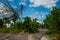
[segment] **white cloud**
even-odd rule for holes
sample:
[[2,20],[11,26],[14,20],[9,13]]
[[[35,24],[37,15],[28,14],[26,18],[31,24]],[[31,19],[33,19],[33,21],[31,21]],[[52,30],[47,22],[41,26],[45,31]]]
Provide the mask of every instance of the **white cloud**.
[[[1,15],[8,14],[9,10],[8,8],[4,6],[5,5],[1,3],[0,6],[0,15],[3,14]],[[8,11],[7,12],[7,10],[8,10]]]
[[24,2],[20,2],[19,5],[21,5],[21,4],[25,6],[27,4]]
[[6,9],[4,8],[2,2],[0,5],[0,13],[4,12],[2,11]]
[[13,5],[11,6],[16,9],[18,7]]
[[40,19],[44,19],[45,18],[45,14],[44,16],[45,12],[40,12],[36,11],[29,15],[30,17]]
[[24,2],[28,0],[22,0],[20,1],[24,1]]
[[37,7],[42,5],[43,6],[47,8],[51,8],[55,6],[56,6],[56,2],[58,2],[58,0],[30,0],[30,4],[31,2],[30,7]]
[[43,24],[45,23],[38,20],[36,21],[42,24]]
[[10,2],[14,0],[8,0]]
[[39,18],[43,18],[44,16],[45,15],[41,15],[40,17],[39,15]]
[[26,5],[26,1],[28,0],[20,0],[22,1],[18,4],[21,5],[21,4],[25,6]]

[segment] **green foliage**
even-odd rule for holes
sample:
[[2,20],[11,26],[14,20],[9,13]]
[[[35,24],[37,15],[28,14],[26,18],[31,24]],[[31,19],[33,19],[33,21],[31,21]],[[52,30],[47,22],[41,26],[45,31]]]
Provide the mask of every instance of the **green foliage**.
[[13,24],[12,23],[10,28],[5,27],[0,29],[0,32],[4,32],[11,33],[16,33],[24,31],[25,32],[33,33],[38,32],[39,25],[38,21],[37,23],[35,18],[34,20],[36,21],[31,20],[31,18],[27,16],[28,17],[25,17],[23,22],[17,22]]
[[50,11],[52,12],[48,15],[47,15],[45,20],[44,21],[44,27],[48,29],[49,30],[48,33],[51,34],[59,34],[60,32],[60,8],[52,8],[54,9]]
[[19,20],[19,14],[15,12],[14,13],[11,17],[11,19],[13,20],[14,24],[18,18]]
[[27,16],[28,17],[24,18],[24,23],[23,24],[26,29],[24,29],[28,32],[34,33],[38,31],[39,25],[36,21],[31,20],[31,18]]
[[23,24],[26,29],[26,31],[28,31],[30,26],[31,18],[27,16],[28,17],[24,18],[24,20]]
[[3,19],[4,23],[10,23],[10,19],[8,17],[4,17]]
[[2,27],[3,21],[4,20],[0,19],[0,29]]
[[9,32],[9,28],[8,28],[5,26],[4,28],[0,28],[0,32],[8,33]]
[[33,21],[30,23],[29,32],[33,33],[38,32],[39,25],[40,24],[34,21]]

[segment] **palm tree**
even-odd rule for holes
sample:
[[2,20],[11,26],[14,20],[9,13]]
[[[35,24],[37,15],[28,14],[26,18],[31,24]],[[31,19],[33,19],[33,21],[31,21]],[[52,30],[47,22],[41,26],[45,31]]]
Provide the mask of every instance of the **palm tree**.
[[38,19],[36,18],[34,18],[33,21],[37,22]]

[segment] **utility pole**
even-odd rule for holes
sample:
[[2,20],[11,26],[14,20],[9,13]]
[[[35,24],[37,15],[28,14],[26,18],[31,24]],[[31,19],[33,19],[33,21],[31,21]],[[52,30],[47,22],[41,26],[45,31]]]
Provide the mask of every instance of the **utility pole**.
[[21,20],[22,22],[22,19],[23,9],[25,5],[25,0],[22,0],[20,4],[20,10],[21,16],[20,14]]

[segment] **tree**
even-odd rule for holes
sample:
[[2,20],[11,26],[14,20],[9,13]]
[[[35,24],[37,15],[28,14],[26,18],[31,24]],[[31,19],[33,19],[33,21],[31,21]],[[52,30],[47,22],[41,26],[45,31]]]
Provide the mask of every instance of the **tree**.
[[4,20],[0,19],[0,28],[4,27],[3,26],[3,21]]
[[9,19],[10,18],[12,20],[13,20],[14,24],[19,17],[21,13],[22,15],[23,6],[21,3],[21,9],[18,10],[12,7],[12,6],[8,0],[0,0],[0,2],[4,4],[5,7],[7,7],[10,13],[11,14],[13,15],[10,15]]
[[10,19],[8,17],[4,17],[3,19],[4,23],[10,23]]
[[32,20],[36,22],[36,21],[39,19],[35,18]]
[[50,34],[54,33],[52,34],[57,34],[55,33],[60,34],[60,8],[58,8],[54,7],[52,11],[51,9],[51,13],[47,15],[45,20],[44,21],[44,27],[48,29],[49,30],[48,33]]
[[11,20],[13,20],[14,24],[19,17],[18,14],[14,13],[11,17]]
[[35,18],[33,22],[33,20],[31,20],[31,18],[27,16],[27,17],[24,18],[24,23],[23,24],[27,31],[31,33],[34,33],[38,31],[39,27],[39,23],[35,21],[37,20]]
[[25,26],[26,30],[27,31],[28,31],[30,26],[31,18],[27,16],[27,17],[24,18],[24,22],[23,25]]
[[39,27],[40,27],[38,22],[33,21],[29,23],[31,24],[30,25],[29,32],[33,33],[38,32]]

